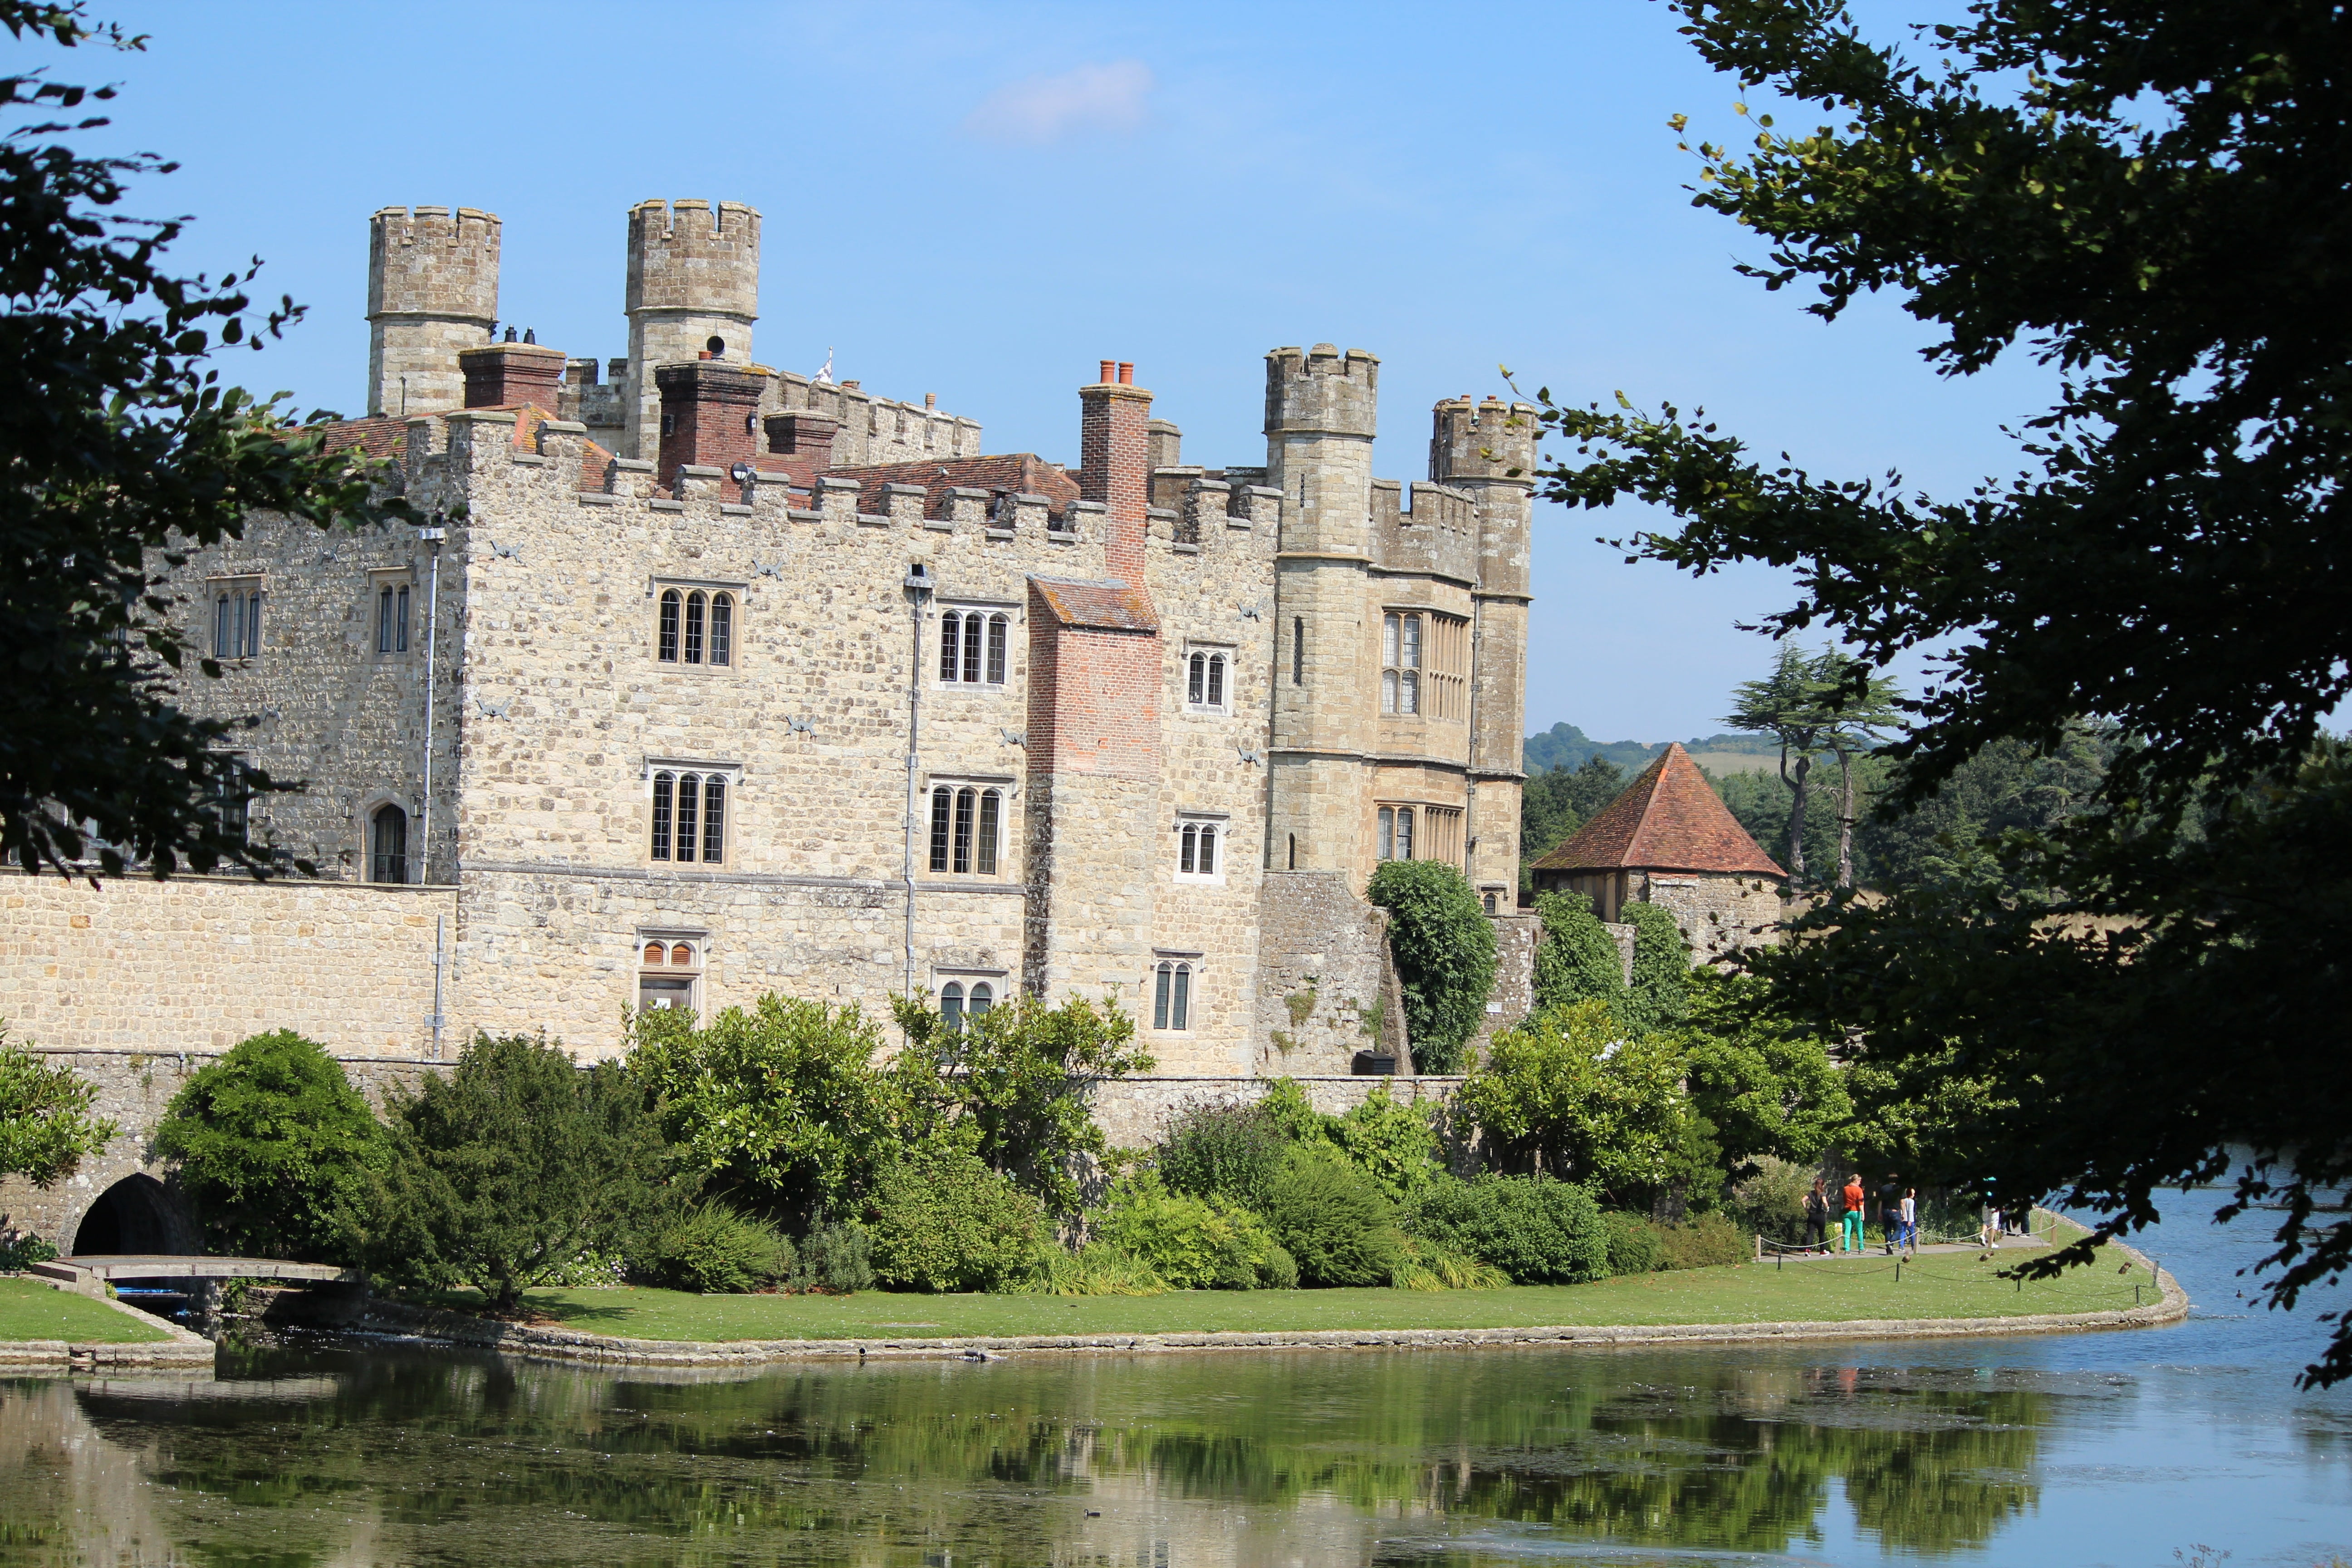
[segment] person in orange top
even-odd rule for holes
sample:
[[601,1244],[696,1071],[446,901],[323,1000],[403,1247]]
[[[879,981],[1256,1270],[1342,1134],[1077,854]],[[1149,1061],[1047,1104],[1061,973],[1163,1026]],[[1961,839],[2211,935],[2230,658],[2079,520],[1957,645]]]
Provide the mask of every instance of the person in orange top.
[[1840,1251],[1860,1253],[1864,1248],[1864,1226],[1866,1194],[1858,1173],[1850,1174],[1841,1194],[1844,1205]]

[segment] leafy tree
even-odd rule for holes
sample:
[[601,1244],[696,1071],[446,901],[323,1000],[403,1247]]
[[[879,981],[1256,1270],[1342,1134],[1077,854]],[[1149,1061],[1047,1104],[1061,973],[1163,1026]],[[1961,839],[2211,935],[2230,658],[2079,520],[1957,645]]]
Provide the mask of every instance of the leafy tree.
[[1845,1136],[1854,1110],[1841,1074],[1821,1037],[1775,1016],[1764,994],[1768,983],[1752,976],[1701,968],[1688,977],[1692,994],[1689,1021],[1681,1034],[1689,1094],[1736,1174],[1752,1169],[1766,1157],[1810,1166]]
[[[1712,775],[1709,782],[1727,809],[1759,846],[1776,846],[1775,854],[1785,854],[1785,838],[1793,812],[1794,797],[1790,786],[1773,771],[1741,771]],[[1857,876],[1864,886],[1876,887],[1872,810],[1884,804],[1883,784],[1887,766],[1881,754],[1874,753],[1857,760],[1857,792],[1865,805],[1855,856]],[[1836,802],[1830,792],[1815,790],[1808,793],[1803,833],[1807,865],[1827,865],[1835,862],[1839,833]]]
[[1495,979],[1495,933],[1474,889],[1459,869],[1445,862],[1391,859],[1377,868],[1368,885],[1369,901],[1391,912],[1389,941],[1403,994],[1409,1047],[1418,1071],[1443,1074],[1458,1069],[1468,1041],[1480,1026]]
[[[1884,288],[1939,332],[1926,354],[1946,374],[1978,373],[2021,342],[2062,374],[2052,406],[2025,425],[2022,473],[1949,500],[1913,494],[1900,479],[1819,479],[1790,460],[1760,462],[1698,411],[1552,408],[1547,416],[1579,458],[1546,476],[1550,498],[1600,507],[1629,495],[1677,514],[1676,532],[1642,534],[1633,549],[1702,574],[1744,559],[1795,567],[1801,595],[1773,629],[1827,626],[1875,668],[1922,645],[1953,645],[1895,754],[1904,799],[1917,803],[1996,741],[2053,752],[2085,714],[2125,732],[2093,807],[2011,847],[2008,875],[1926,883],[1875,909],[1823,911],[1835,931],[1774,961],[1827,1026],[1865,1031],[1868,1067],[1922,1098],[1885,1100],[1881,1125],[2013,1201],[2058,1193],[2102,1215],[2099,1237],[2152,1222],[2158,1188],[2237,1171],[2240,1200],[2279,1205],[2266,1291],[2277,1305],[2352,1264],[2352,1219],[2317,1203],[2352,1178],[2352,1091],[2336,1062],[2352,931],[2352,773],[2320,724],[2352,693],[2352,602],[2336,590],[2352,552],[2340,477],[2351,457],[2352,325],[2337,309],[2352,253],[2336,241],[2352,214],[2342,174],[2344,18],[2322,0],[1979,1],[1961,21],[1924,30],[1925,63],[1864,37],[1844,10],[1790,0],[1679,0],[1686,31],[1709,66],[1824,111],[1812,130],[1783,133],[1759,116],[1750,150],[1701,142],[1698,205],[1735,219],[1769,247],[1746,271],[1774,289],[1808,279],[1824,319]],[[2352,1322],[2340,1322],[2313,1382],[2352,1377]],[[2088,1258],[2089,1241],[2048,1259],[2051,1268]]]
[[1811,769],[1835,719],[1816,660],[1806,656],[1794,643],[1784,642],[1778,650],[1772,672],[1761,679],[1741,683],[1735,690],[1735,710],[1723,721],[1737,730],[1772,735],[1780,742],[1780,776],[1791,793],[1790,813],[1785,834],[1787,868],[1793,884],[1803,885],[1806,873],[1804,833]]
[[2070,727],[2048,748],[2012,740],[1993,741],[1949,773],[1930,795],[1906,805],[1894,779],[1882,785],[1889,798],[1863,822],[1860,836],[1875,886],[1899,888],[1959,875],[2034,875],[2042,867],[2011,857],[2005,867],[1999,852],[2006,842],[2040,839],[2064,828],[2079,815],[2095,810],[2116,740],[2111,731],[2081,725]]
[[[157,876],[229,864],[262,875],[282,865],[275,847],[246,842],[245,800],[297,786],[244,764],[223,746],[236,726],[184,713],[172,694],[191,661],[205,679],[221,672],[174,625],[172,575],[193,549],[239,537],[247,513],[263,510],[320,525],[409,515],[404,503],[372,496],[371,463],[358,451],[327,452],[320,437],[289,428],[277,403],[224,384],[206,361],[215,345],[260,346],[302,313],[289,300],[263,312],[245,291],[257,268],[213,279],[173,277],[160,263],[184,222],[136,220],[115,212],[130,180],[174,168],[152,156],[81,158],[57,138],[105,126],[105,119],[49,120],[113,96],[26,71],[0,78],[0,100],[33,117],[0,142],[0,623],[8,626],[10,678],[0,688],[0,852],[30,870],[93,861],[109,877],[142,861]],[[73,49],[88,42],[136,50],[144,39],[87,22],[81,5],[0,0],[0,26]]]
[[642,1089],[616,1062],[604,1062],[583,1070],[559,1048],[524,1037],[478,1035],[448,1075],[428,1074],[418,1095],[398,1097],[390,1107],[388,1161],[373,1180],[361,1244],[370,1271],[406,1285],[445,1289],[468,1283],[484,1291],[495,1311],[512,1311],[523,1289],[550,1279],[587,1254],[647,1254],[691,1194],[690,1184],[667,1182],[665,1141]]
[[1815,667],[1824,689],[1830,721],[1819,742],[1836,759],[1840,772],[1840,795],[1838,810],[1837,887],[1843,889],[1854,886],[1853,848],[1856,815],[1855,766],[1858,759],[1882,742],[1885,732],[1899,723],[1898,691],[1893,681],[1875,673],[1866,665],[1826,648]]
[[1627,995],[1624,964],[1616,942],[1591,910],[1590,898],[1581,894],[1542,893],[1536,896],[1535,907],[1544,931],[1534,960],[1532,986],[1536,1006],[1542,1010],[1579,1001],[1593,1001],[1622,1008]]
[[1152,1068],[1155,1060],[1134,1044],[1134,1021],[1110,1001],[1098,1005],[1076,997],[1055,1007],[1024,994],[952,1026],[935,1010],[903,998],[893,1005],[907,1041],[888,1072],[898,1103],[907,1108],[901,1139],[916,1146],[943,1139],[973,1152],[990,1169],[1010,1177],[1062,1215],[1079,1210],[1081,1164],[1106,1157],[1107,1143],[1091,1113],[1091,1098],[1098,1084]]
[[875,1064],[883,1044],[880,1029],[857,1007],[797,1000],[769,994],[748,1011],[730,1007],[704,1025],[681,1009],[640,1014],[632,1019],[627,1070],[656,1109],[667,1137],[689,1168],[746,1206],[802,1223],[820,1213],[848,1213],[856,1207],[892,1151],[907,1115],[903,1081]]
[[318,1043],[288,1029],[251,1037],[193,1075],[173,1100],[155,1136],[158,1152],[180,1162],[182,1178],[200,1210],[215,1245],[236,1254],[303,1259],[344,1258],[351,1212],[364,1196],[368,1173],[383,1157],[382,1131],[364,1097],[351,1085],[341,1065]]
[[1444,1172],[1433,1104],[1399,1102],[1385,1081],[1377,1084],[1362,1100],[1337,1116],[1314,1110],[1296,1079],[1276,1079],[1256,1109],[1286,1142],[1282,1158],[1293,1148],[1344,1161],[1371,1182],[1389,1199],[1402,1201],[1423,1189]]
[[30,1050],[9,1042],[0,1027],[0,1176],[20,1174],[45,1190],[75,1172],[82,1159],[100,1153],[121,1131],[114,1121],[90,1114],[99,1090],[67,1066],[50,1064]]
[[1678,1041],[1669,1035],[1628,1036],[1601,1002],[1581,1002],[1542,1011],[1496,1039],[1486,1062],[1463,1084],[1461,1101],[1505,1166],[1591,1183],[1618,1204],[1649,1193],[1676,1177],[1693,1110],[1683,1084],[1684,1062]]

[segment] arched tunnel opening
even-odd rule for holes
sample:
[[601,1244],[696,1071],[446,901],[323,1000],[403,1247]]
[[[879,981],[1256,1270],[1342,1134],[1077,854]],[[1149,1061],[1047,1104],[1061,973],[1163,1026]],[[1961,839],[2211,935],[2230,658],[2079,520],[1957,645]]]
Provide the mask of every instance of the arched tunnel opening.
[[112,1184],[92,1203],[75,1233],[72,1256],[183,1253],[190,1249],[182,1244],[186,1227],[175,1224],[171,1200],[162,1184],[143,1173],[134,1173]]

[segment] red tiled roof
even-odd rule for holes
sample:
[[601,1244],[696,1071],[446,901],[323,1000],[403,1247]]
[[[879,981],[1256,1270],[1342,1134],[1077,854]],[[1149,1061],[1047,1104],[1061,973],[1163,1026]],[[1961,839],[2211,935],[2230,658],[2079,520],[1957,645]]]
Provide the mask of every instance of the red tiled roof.
[[1670,743],[1665,752],[1567,842],[1533,862],[1533,870],[1650,869],[1786,876],[1782,868],[1766,855],[1726,807],[1680,743]]
[[404,450],[406,420],[392,416],[375,416],[362,419],[336,421],[310,426],[288,427],[283,433],[288,439],[314,435],[323,437],[323,449],[330,454],[357,447],[374,459],[399,458]]
[[1032,575],[1027,580],[1034,593],[1062,626],[1120,631],[1156,632],[1160,625],[1148,594],[1121,583],[1074,581]]
[[[853,478],[860,481],[859,510],[873,515],[882,511],[882,487],[889,483],[919,484],[927,489],[926,513],[936,510],[939,489],[963,486],[997,493],[1014,492],[1044,495],[1055,512],[1081,497],[1077,484],[1062,470],[1032,453],[1013,454],[882,465],[836,466],[825,471],[833,477]],[[791,458],[762,458],[762,466],[790,468]]]

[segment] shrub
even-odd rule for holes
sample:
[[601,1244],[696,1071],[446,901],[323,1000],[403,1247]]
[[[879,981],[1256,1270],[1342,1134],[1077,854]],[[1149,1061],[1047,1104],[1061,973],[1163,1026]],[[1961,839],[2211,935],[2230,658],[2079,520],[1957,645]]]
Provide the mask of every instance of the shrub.
[[1043,1243],[1045,1215],[1039,1200],[969,1152],[950,1149],[912,1149],[900,1155],[877,1179],[870,1211],[873,1267],[884,1285],[930,1291],[961,1291],[989,1289],[1015,1280]]
[[812,1228],[800,1242],[789,1281],[793,1289],[846,1295],[874,1287],[876,1278],[871,1260],[871,1239],[864,1226],[853,1222],[835,1222]]
[[55,1246],[38,1236],[10,1229],[0,1232],[0,1273],[20,1273],[28,1270],[34,1264],[54,1260],[59,1255]]
[[1303,1282],[1314,1286],[1361,1286],[1385,1283],[1403,1263],[1404,1250],[1392,1206],[1363,1173],[1332,1157],[1296,1150],[1268,1188],[1265,1216],[1278,1243],[1292,1256]]
[[1289,1140],[1263,1105],[1191,1107],[1173,1121],[1154,1163],[1170,1189],[1202,1198],[1222,1198],[1251,1207],[1262,1204],[1266,1186],[1279,1171]]
[[182,1180],[200,1210],[213,1245],[231,1254],[315,1260],[346,1251],[350,1213],[364,1193],[366,1172],[383,1158],[383,1132],[367,1102],[324,1047],[291,1030],[254,1035],[193,1075],[173,1099],[156,1135],[157,1151],[180,1162]]
[[1410,1235],[1496,1268],[1519,1283],[1577,1283],[1599,1279],[1610,1272],[1609,1236],[1594,1199],[1584,1187],[1547,1178],[1509,1176],[1489,1173],[1467,1182],[1449,1176],[1439,1179],[1406,1207],[1404,1227]]
[[1803,1232],[1805,1196],[1815,1175],[1814,1169],[1767,1155],[1758,1160],[1756,1171],[1738,1184],[1734,1194],[1737,1213],[1748,1229],[1782,1241],[1795,1241]]
[[1585,1001],[1621,1005],[1626,994],[1623,963],[1615,942],[1592,911],[1589,897],[1580,894],[1542,893],[1536,896],[1535,909],[1545,931],[1535,958],[1533,980],[1534,1000],[1538,1010]]
[[1061,1296],[1153,1295],[1166,1293],[1171,1287],[1138,1258],[1103,1240],[1075,1250],[1050,1243],[1042,1248],[1013,1288],[1023,1293]]
[[1369,900],[1390,912],[1389,943],[1403,994],[1408,1042],[1417,1070],[1430,1074],[1459,1071],[1469,1038],[1480,1026],[1495,978],[1496,932],[1474,889],[1459,869],[1444,861],[1404,859],[1381,862],[1367,885]]
[[415,1097],[396,1096],[392,1103],[384,1167],[372,1174],[358,1239],[369,1270],[395,1283],[437,1289],[469,1283],[482,1289],[497,1310],[511,1310],[523,1289],[549,1281],[588,1254],[640,1255],[672,1221],[685,1192],[662,1180],[666,1148],[640,1089],[613,1062],[582,1071],[563,1051],[524,1037],[476,1036],[450,1075],[429,1074]]
[[1752,1238],[1719,1212],[1693,1215],[1681,1223],[1662,1228],[1664,1260],[1661,1267],[1670,1269],[1706,1268],[1749,1261],[1753,1255]]
[[1510,1278],[1503,1269],[1437,1242],[1408,1233],[1403,1237],[1401,1262],[1389,1281],[1396,1289],[1422,1290],[1497,1288],[1511,1283]]
[[1462,1088],[1463,1108],[1508,1162],[1522,1169],[1536,1168],[1591,1184],[1619,1203],[1638,1198],[1668,1181],[1685,1167],[1693,1112],[1683,1081],[1685,1062],[1675,1036],[1629,1037],[1601,1003],[1581,1002],[1539,1013],[1496,1039],[1487,1061]]
[[741,1294],[771,1288],[789,1276],[795,1261],[793,1245],[768,1221],[737,1212],[724,1204],[708,1203],[695,1208],[661,1234],[655,1245],[649,1270],[661,1283],[709,1294]]
[[1171,1191],[1156,1174],[1147,1173],[1120,1180],[1111,1189],[1098,1230],[1102,1239],[1136,1258],[1172,1288],[1252,1289],[1268,1281],[1266,1264],[1276,1244],[1265,1221],[1246,1207]]
[[1682,1019],[1687,1011],[1686,990],[1690,974],[1689,949],[1677,921],[1667,909],[1644,901],[1632,901],[1623,906],[1622,918],[1635,928],[1636,935],[1625,1022],[1641,1033],[1669,1026]]
[[1662,1228],[1643,1216],[1617,1209],[1604,1212],[1602,1219],[1607,1235],[1609,1272],[1617,1276],[1646,1274],[1666,1267],[1665,1245]]
[[1387,1081],[1377,1083],[1364,1100],[1339,1116],[1331,1116],[1314,1110],[1296,1079],[1281,1079],[1273,1083],[1258,1107],[1284,1139],[1346,1160],[1370,1178],[1392,1202],[1405,1199],[1444,1171],[1432,1105],[1397,1102]]

